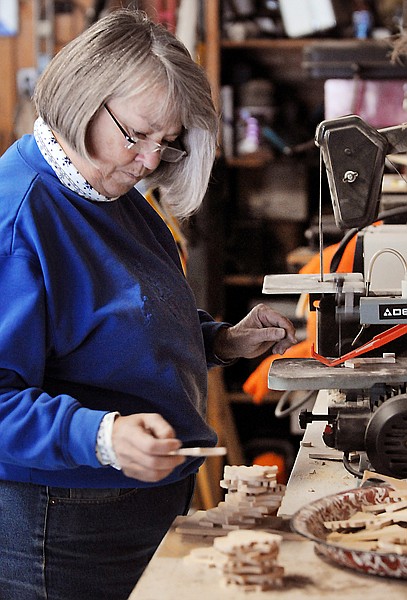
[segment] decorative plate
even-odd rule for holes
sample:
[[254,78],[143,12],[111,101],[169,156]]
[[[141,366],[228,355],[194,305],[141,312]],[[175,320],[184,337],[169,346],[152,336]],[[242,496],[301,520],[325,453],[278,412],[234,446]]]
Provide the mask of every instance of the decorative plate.
[[407,579],[407,555],[402,555],[377,551],[365,551],[352,549],[326,542],[326,537],[329,532],[324,525],[324,521],[347,519],[359,510],[364,505],[378,504],[383,502],[389,495],[390,488],[383,486],[353,489],[317,500],[307,505],[301,509],[292,517],[291,526],[295,532],[315,542],[315,550],[316,554],[337,564],[368,574],[394,578]]

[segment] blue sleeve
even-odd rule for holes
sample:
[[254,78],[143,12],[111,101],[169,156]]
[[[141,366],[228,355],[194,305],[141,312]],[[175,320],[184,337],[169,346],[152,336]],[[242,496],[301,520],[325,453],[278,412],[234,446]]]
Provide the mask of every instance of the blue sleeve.
[[226,366],[235,362],[235,360],[228,362],[223,361],[216,356],[213,351],[214,339],[220,328],[232,326],[229,323],[220,321],[216,321],[206,312],[198,308],[198,313],[201,325],[205,348],[206,360],[209,369],[210,368],[216,366]]
[[99,424],[105,412],[90,410],[81,406],[75,399],[67,395],[52,397],[41,389],[45,372],[46,359],[53,353],[52,343],[53,333],[47,319],[46,295],[41,271],[37,265],[24,255],[0,256],[0,422],[1,426],[0,445],[0,462],[33,468],[53,470],[84,465],[95,467],[100,466],[95,454],[96,437]]

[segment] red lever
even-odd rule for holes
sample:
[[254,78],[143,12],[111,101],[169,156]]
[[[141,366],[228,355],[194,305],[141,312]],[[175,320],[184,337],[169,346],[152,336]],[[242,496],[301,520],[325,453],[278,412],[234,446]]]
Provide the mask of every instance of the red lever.
[[340,357],[332,359],[326,358],[314,351],[314,345],[312,345],[311,352],[312,357],[316,359],[320,362],[328,366],[335,366],[341,364],[347,360],[354,358],[374,349],[378,348],[407,333],[407,324],[399,324],[375,336],[368,342],[356,349]]

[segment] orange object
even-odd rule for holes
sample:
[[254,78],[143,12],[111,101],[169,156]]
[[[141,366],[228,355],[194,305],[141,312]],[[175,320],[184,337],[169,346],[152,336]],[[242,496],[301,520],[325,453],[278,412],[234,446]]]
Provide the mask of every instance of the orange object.
[[178,249],[179,254],[184,274],[186,274],[187,268],[188,255],[187,242],[185,237],[182,232],[181,227],[177,219],[172,214],[170,210],[159,197],[159,193],[157,189],[148,189],[144,194],[145,198],[161,217],[171,231]]
[[314,345],[312,345],[311,353],[312,357],[327,366],[335,366],[343,363],[347,360],[357,357],[367,352],[380,347],[407,333],[407,324],[399,324],[374,336],[372,339],[361,346],[337,358],[332,359],[324,357],[314,351]]
[[[252,372],[243,385],[244,392],[251,396],[254,403],[261,403],[264,399],[269,391],[268,386],[268,374],[271,363],[275,360],[281,358],[312,358],[312,347],[316,339],[316,315],[315,311],[308,311],[307,318],[306,339],[291,347],[285,352],[284,356],[277,354],[272,355],[263,360],[257,368]],[[348,243],[338,267],[337,272],[347,273],[353,271],[353,265],[357,236],[356,234]],[[320,272],[320,256],[317,252],[304,267],[299,272],[303,274],[316,274]],[[329,273],[329,266],[339,244],[334,244],[324,249],[323,254],[324,271]]]
[[277,482],[280,484],[286,484],[288,479],[286,469],[284,458],[280,455],[276,453],[269,451],[271,452],[265,452],[257,456],[254,460],[254,464],[264,466],[272,466],[274,465],[278,467],[277,478]]

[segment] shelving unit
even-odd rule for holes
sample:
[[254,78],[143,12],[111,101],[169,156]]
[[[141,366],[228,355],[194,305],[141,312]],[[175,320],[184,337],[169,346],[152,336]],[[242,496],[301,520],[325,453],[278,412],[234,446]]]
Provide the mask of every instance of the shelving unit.
[[[227,127],[236,116],[236,107],[240,107],[239,86],[250,78],[267,80],[272,83],[275,102],[271,126],[290,148],[307,147],[309,151],[284,153],[280,148],[262,150],[253,154],[239,155],[236,142],[231,153],[230,138],[219,139],[220,155],[204,211],[204,220],[213,225],[206,240],[210,256],[207,284],[208,311],[234,323],[244,316],[252,305],[265,299],[261,292],[263,277],[268,273],[286,272],[300,266],[301,260],[309,260],[309,253],[296,252],[292,261],[288,259],[303,242],[303,233],[318,212],[320,188],[319,154],[313,143],[316,125],[324,118],[324,77],[349,78],[357,71],[360,78],[405,78],[404,72],[397,75],[387,59],[390,47],[376,40],[318,39],[247,39],[239,42],[223,39],[221,14],[223,3],[218,0],[204,0],[206,40],[204,62],[212,88],[215,103],[222,116],[222,85],[230,86],[229,95],[235,98],[234,112],[228,111]],[[235,414],[238,431],[240,423],[255,436],[265,429],[268,417],[261,416],[255,427],[240,409],[246,402],[240,386],[261,360],[243,361],[223,371],[223,380],[218,387],[218,402],[230,403]],[[327,68],[313,70],[303,57],[312,55],[309,46],[317,41],[319,53],[322,46],[335,56],[342,55],[337,65],[332,58]],[[323,205],[330,218],[333,210],[326,187],[323,196]],[[283,424],[270,421],[271,439],[276,431],[283,429]],[[336,241],[336,233],[331,227],[329,243]],[[273,305],[280,300],[273,296]],[[289,315],[280,305],[279,310]],[[295,103],[299,106],[296,114]]]
[[[244,155],[225,156],[223,152],[222,137],[220,137],[220,156],[217,171],[213,194],[221,196],[222,204],[218,203],[207,210],[217,210],[217,218],[223,225],[215,228],[220,237],[212,242],[218,248],[218,254],[214,267],[217,273],[216,297],[220,298],[218,304],[214,303],[212,293],[212,311],[226,318],[230,315],[237,316],[238,309],[234,306],[230,314],[230,303],[227,296],[233,295],[240,296],[261,295],[262,276],[268,272],[286,269],[286,255],[302,242],[302,235],[312,208],[308,208],[309,182],[304,163],[307,159],[290,158],[282,155],[270,146],[262,146],[258,152]],[[311,112],[318,112],[323,102],[323,82],[310,79],[302,68],[302,55],[304,47],[314,40],[308,39],[292,39],[256,38],[237,42],[222,38],[221,2],[217,0],[205,0],[205,46],[203,60],[213,92],[214,101],[221,114],[221,88],[225,83],[234,86],[233,73],[238,71],[238,63],[255,65],[256,77],[269,79],[275,88],[275,95],[293,90],[300,104]],[[275,188],[276,184],[287,188],[284,204],[296,188],[302,196],[301,216],[296,208],[283,211],[278,196],[278,190],[270,189],[270,199],[274,193],[275,210],[268,207],[268,185]],[[305,132],[302,138],[296,122],[287,134],[288,141],[301,142],[312,141],[313,125],[305,122],[299,125]],[[256,209],[256,200],[261,197],[260,211]],[[242,303],[241,317],[248,307]]]
[[[290,194],[293,187],[302,188],[304,199],[309,193],[305,167],[306,158],[290,158],[267,146],[254,154],[225,156],[221,136],[219,142],[219,156],[206,200],[197,221],[197,227],[203,247],[196,277],[200,291],[205,288],[198,303],[214,315],[229,322],[237,322],[257,301],[269,301],[261,293],[264,274],[286,270],[286,254],[301,244],[306,220],[298,220],[294,210],[285,217],[277,219],[258,214],[250,205],[250,187],[271,177],[272,183],[284,184]],[[211,84],[215,105],[222,114],[221,89],[225,82],[233,85],[232,74],[238,62],[255,63],[256,75],[272,80],[278,94],[286,89],[294,91],[300,104],[308,107],[310,111],[317,110],[323,101],[323,82],[311,80],[302,68],[303,48],[314,40],[308,39],[249,39],[237,42],[222,38],[221,12],[223,4],[218,0],[205,0],[203,4],[205,11],[205,44],[201,58]],[[240,360],[236,366],[210,373],[209,403],[214,415],[213,425],[220,435],[220,442],[231,448],[232,459],[244,460],[245,445],[249,438],[270,438],[271,449],[275,436],[286,440],[290,435],[289,419],[275,421],[274,406],[281,394],[271,392],[263,406],[254,406],[250,398],[242,392],[241,385],[261,359],[254,361]],[[303,122],[301,128],[310,132],[301,136],[298,131],[289,132],[288,138],[300,142],[312,140],[314,131],[313,124]],[[190,268],[195,270],[192,247]]]

